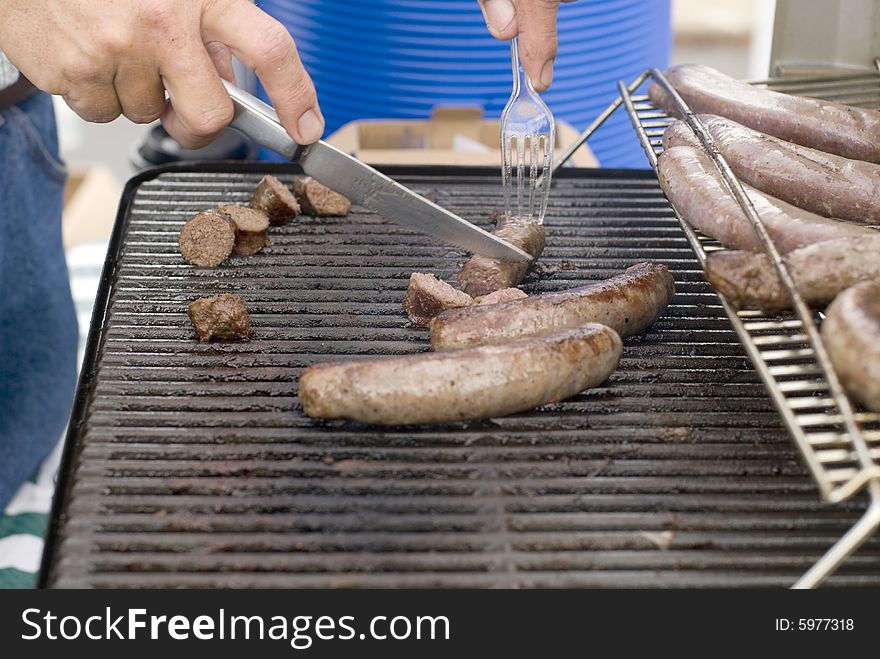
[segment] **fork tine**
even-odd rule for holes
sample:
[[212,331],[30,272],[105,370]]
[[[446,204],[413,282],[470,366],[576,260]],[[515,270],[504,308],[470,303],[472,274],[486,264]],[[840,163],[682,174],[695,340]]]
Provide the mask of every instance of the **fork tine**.
[[534,218],[536,202],[535,195],[538,193],[536,184],[538,160],[538,151],[539,145],[542,139],[542,136],[531,135],[529,140],[530,144],[530,174],[528,212],[528,218]]
[[516,140],[517,146],[516,150],[517,154],[517,198],[516,211],[517,215],[522,215],[523,205],[523,193],[525,185],[524,159],[525,155],[525,140],[523,135],[518,135]]

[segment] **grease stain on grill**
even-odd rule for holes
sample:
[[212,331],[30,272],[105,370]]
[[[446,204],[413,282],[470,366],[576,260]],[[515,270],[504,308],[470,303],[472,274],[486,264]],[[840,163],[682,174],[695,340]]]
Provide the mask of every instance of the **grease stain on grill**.
[[[524,285],[530,294],[569,288],[610,276],[641,260],[658,260],[673,270],[679,291],[666,315],[641,335],[627,339],[620,368],[604,386],[559,403],[488,422],[415,428],[383,428],[306,420],[295,397],[297,375],[304,366],[320,361],[429,350],[425,332],[407,326],[400,304],[412,270],[452,276],[466,256],[355,207],[348,218],[302,218],[272,231],[272,251],[202,272],[185,266],[176,250],[177,231],[193,212],[222,203],[245,203],[262,174],[290,174],[291,167],[262,167],[235,171],[169,171],[138,185],[128,206],[103,331],[94,337],[97,353],[71,436],[74,444],[43,578],[52,587],[558,587],[575,586],[676,587],[789,586],[863,511],[862,500],[824,506],[739,344],[651,173],[566,171],[557,176],[547,215],[548,246],[537,272]],[[437,170],[400,168],[391,176],[488,229],[490,210],[501,205],[501,188],[494,170]],[[238,291],[251,309],[256,335],[248,345],[200,346],[192,339],[184,311],[188,299]],[[880,585],[880,539],[874,537],[828,581],[830,585]]]

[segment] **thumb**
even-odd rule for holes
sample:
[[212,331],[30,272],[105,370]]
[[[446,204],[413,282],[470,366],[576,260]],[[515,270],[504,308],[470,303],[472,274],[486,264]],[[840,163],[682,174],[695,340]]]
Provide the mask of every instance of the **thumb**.
[[517,33],[516,8],[512,0],[479,0],[479,2],[487,27],[492,35],[497,39],[506,40],[512,39]]

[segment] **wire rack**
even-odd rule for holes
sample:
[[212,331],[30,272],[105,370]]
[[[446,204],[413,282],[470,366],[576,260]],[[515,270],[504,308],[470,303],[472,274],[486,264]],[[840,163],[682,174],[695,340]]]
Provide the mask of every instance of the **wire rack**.
[[[817,586],[880,527],[880,415],[855,408],[845,393],[827,355],[818,330],[822,316],[810,310],[797,292],[788,270],[741,185],[721,155],[710,134],[659,70],[653,69],[640,74],[631,84],[617,83],[620,94],[559,158],[554,167],[559,167],[622,105],[655,172],[664,130],[674,119],[651,103],[647,95],[637,93],[652,80],[662,87],[677,106],[678,114],[691,127],[709,157],[713,160],[732,194],[757,231],[791,296],[795,314],[768,316],[756,311],[737,311],[723,296],[719,296],[731,323],[788,428],[825,500],[836,504],[865,489],[870,502],[865,514],[793,587],[808,588]],[[788,93],[805,95],[865,107],[880,107],[880,75],[872,72],[844,75],[817,75],[758,81],[752,83]],[[724,249],[719,243],[691,228],[676,211],[677,217],[701,264],[709,252]]]

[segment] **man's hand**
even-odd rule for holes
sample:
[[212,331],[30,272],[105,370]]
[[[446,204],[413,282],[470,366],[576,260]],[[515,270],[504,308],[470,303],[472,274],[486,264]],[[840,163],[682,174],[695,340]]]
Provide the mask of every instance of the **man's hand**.
[[233,107],[219,77],[233,81],[232,54],[257,71],[285,128],[298,143],[309,144],[319,139],[325,128],[313,84],[302,64],[293,41],[286,28],[246,0],[106,0],[99,2],[76,0],[3,0],[0,4],[0,49],[29,80],[42,90],[63,96],[70,107],[87,121],[108,122],[123,114],[136,123],[148,123],[160,118],[170,134],[186,147],[195,148],[209,143],[232,119]]
[[557,38],[556,17],[560,2],[566,2],[574,0],[478,0],[490,33],[498,39],[509,40],[518,35],[520,59],[524,69],[536,90],[543,91],[550,87],[553,76],[553,63],[557,53]]

